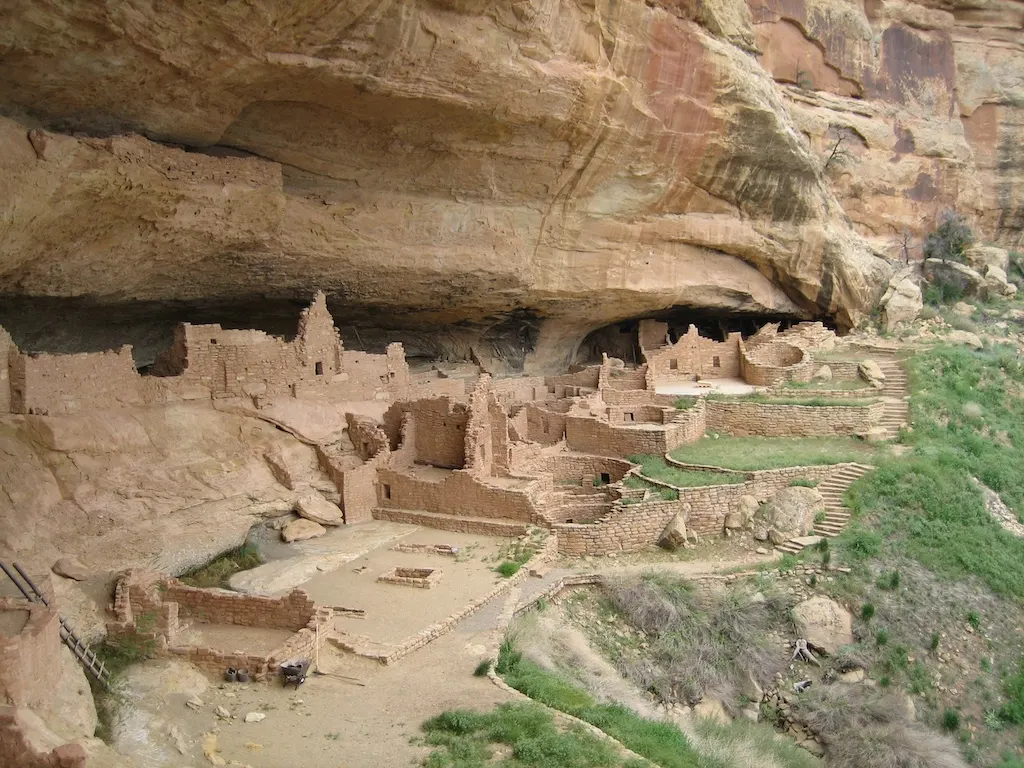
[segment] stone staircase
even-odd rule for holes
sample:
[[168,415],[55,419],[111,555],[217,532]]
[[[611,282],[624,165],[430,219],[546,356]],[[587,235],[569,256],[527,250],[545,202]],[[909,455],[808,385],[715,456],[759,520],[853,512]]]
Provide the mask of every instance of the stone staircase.
[[885,405],[884,411],[880,425],[886,429],[888,439],[897,439],[901,428],[907,425],[909,417],[908,388],[908,375],[900,363],[894,359],[883,359],[875,359],[885,376],[885,386],[881,392]]
[[843,505],[842,500],[844,494],[853,482],[874,469],[870,466],[858,464],[845,464],[827,479],[819,484],[818,489],[824,498],[826,515],[824,521],[814,524],[815,535],[788,540],[776,548],[783,553],[795,554],[823,538],[832,538],[839,535],[850,518],[850,510]]

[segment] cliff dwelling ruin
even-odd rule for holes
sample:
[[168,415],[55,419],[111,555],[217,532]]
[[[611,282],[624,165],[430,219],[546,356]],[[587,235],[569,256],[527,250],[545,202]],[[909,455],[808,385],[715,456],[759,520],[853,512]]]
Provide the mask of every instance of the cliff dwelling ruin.
[[8,0],[0,14],[0,768],[402,768],[428,766],[557,768],[566,753],[582,768],[750,768],[876,768],[872,762],[964,768],[959,759],[1011,768],[1024,761],[1024,673],[1018,633],[1024,622],[1024,430],[1024,303],[1024,0],[813,2],[809,0],[530,0],[119,2]]

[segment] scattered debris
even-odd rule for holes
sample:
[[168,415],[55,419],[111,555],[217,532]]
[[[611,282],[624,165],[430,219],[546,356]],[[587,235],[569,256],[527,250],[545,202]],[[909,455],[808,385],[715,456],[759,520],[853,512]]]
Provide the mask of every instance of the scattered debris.
[[256,723],[260,722],[266,718],[266,714],[261,712],[250,712],[245,715],[244,720],[245,723]]

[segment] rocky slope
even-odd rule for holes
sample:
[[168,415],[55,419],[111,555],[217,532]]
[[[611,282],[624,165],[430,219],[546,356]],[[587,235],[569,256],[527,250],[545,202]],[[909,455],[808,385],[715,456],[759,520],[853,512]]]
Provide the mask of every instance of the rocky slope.
[[521,338],[528,369],[561,367],[589,330],[670,307],[827,317],[849,327],[870,313],[887,285],[898,232],[920,233],[943,207],[955,206],[976,217],[986,239],[1019,244],[1024,217],[1020,178],[1024,57],[1019,0],[827,2],[823,0],[648,1],[436,0],[321,2],[76,3],[69,0],[14,0],[0,32],[0,159],[0,296],[76,297],[109,306],[134,301],[207,303],[307,298],[317,286],[330,292],[339,321],[380,328],[456,328],[460,345],[488,343],[488,328]]

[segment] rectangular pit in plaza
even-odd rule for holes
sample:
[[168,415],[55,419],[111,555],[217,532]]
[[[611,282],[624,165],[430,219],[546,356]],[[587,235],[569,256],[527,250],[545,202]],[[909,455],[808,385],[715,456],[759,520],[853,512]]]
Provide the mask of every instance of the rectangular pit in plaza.
[[440,568],[426,568],[394,567],[385,572],[378,577],[379,582],[429,589],[434,587],[441,579],[443,574]]

